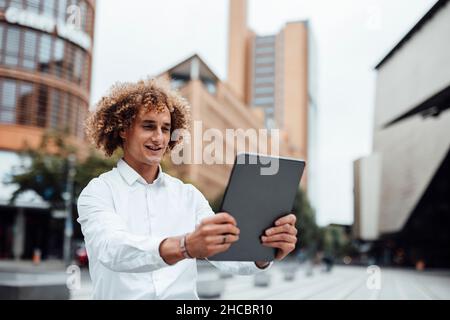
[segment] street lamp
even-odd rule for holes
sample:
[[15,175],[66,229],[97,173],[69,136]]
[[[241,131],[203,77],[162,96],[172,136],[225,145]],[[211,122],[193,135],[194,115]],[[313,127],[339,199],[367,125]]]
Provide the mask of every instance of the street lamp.
[[68,156],[68,167],[66,187],[66,193],[65,191],[64,196],[66,211],[66,215],[64,233],[64,244],[63,251],[64,261],[67,266],[71,264],[71,244],[73,232],[72,214],[73,194],[73,189],[74,179],[76,172],[75,165],[76,161],[76,157],[73,153]]

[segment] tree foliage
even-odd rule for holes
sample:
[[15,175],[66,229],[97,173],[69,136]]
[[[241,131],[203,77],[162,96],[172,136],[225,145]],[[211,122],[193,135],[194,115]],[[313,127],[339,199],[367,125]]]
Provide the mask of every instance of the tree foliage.
[[316,219],[315,212],[310,203],[305,192],[301,189],[299,189],[296,194],[294,202],[293,213],[297,216],[298,242],[297,249],[301,249],[300,248],[308,250],[315,251],[319,245],[321,241],[321,234],[320,229],[316,223]]
[[[69,155],[79,153],[76,147],[70,143],[67,135],[60,132],[46,132],[37,148],[26,146],[20,154],[21,158],[21,166],[14,171],[9,179],[8,183],[18,185],[17,189],[12,195],[9,203],[13,203],[17,199],[19,195],[27,191],[32,190],[49,203],[52,208],[57,208],[62,206],[65,198],[64,195],[67,190],[67,181],[69,165]],[[75,164],[74,189],[73,199],[76,199],[81,191],[92,178],[96,177],[100,174],[109,170],[113,167],[121,155],[120,152],[107,159],[99,155],[96,151],[91,149],[88,156],[82,161],[79,156]]]

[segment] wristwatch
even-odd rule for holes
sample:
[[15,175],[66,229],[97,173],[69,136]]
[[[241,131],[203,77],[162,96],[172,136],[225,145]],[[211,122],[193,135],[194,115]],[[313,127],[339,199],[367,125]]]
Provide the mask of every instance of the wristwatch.
[[194,258],[190,256],[186,248],[186,240],[187,234],[186,234],[180,238],[180,247],[183,257],[187,259],[191,259]]

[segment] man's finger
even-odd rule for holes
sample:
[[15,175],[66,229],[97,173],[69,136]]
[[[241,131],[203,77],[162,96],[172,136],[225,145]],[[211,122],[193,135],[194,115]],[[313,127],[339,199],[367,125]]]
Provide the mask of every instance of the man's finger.
[[283,233],[279,234],[277,234],[269,237],[265,236],[262,236],[262,239],[263,243],[278,242],[278,241],[291,243],[295,243],[297,242],[297,238],[294,235]]
[[213,216],[203,219],[202,222],[203,225],[209,224],[213,224],[230,223],[234,225],[236,225],[237,224],[235,219],[229,214],[225,212],[220,212],[222,213],[218,213]]
[[278,242],[263,243],[263,246],[280,249],[286,252],[289,252],[294,250],[295,249],[295,245],[292,243],[278,241]]
[[226,234],[239,235],[240,233],[240,229],[235,226],[235,225],[227,223],[228,224],[211,224],[204,227],[205,232],[209,235],[222,235]]
[[227,235],[223,235],[211,236],[207,239],[209,243],[221,245],[227,243],[233,243],[239,240],[239,236],[238,235],[228,234]]
[[287,215],[282,217],[275,222],[275,225],[279,226],[284,224],[288,224],[295,225],[296,221],[296,216],[293,214],[289,214]]
[[296,234],[297,236],[297,229],[293,226],[289,224],[285,224],[277,227],[273,227],[266,230],[265,233],[266,236],[270,236],[281,233],[287,233],[295,236]]

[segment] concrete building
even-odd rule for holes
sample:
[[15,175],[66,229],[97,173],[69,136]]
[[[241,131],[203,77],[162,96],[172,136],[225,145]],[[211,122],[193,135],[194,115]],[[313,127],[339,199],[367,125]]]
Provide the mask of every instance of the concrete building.
[[44,201],[31,192],[20,197],[14,205],[9,205],[9,198],[16,187],[2,184],[4,180],[12,171],[14,166],[20,164],[18,153],[26,142],[29,146],[37,147],[45,130],[67,130],[73,143],[82,145],[84,141],[83,122],[88,112],[91,81],[92,55],[94,32],[95,0],[0,0],[0,191],[0,258],[30,258],[34,248],[41,248],[43,257],[61,257],[64,219],[53,216]]
[[284,137],[289,137],[288,153],[294,157],[305,159],[307,163],[307,169],[301,185],[308,193],[309,198],[314,204],[317,190],[315,174],[317,159],[317,78],[316,48],[309,21],[288,22],[276,35],[258,35],[247,27],[247,0],[230,0],[229,43],[228,77],[227,82],[235,95],[252,108],[262,110],[264,114],[264,123],[266,128],[277,128],[281,130]]
[[[198,55],[193,55],[158,76],[171,81],[172,87],[176,89],[189,101],[191,108],[192,126],[190,132],[191,141],[185,141],[186,145],[183,155],[189,157],[180,165],[170,165],[171,161],[167,161],[169,172],[185,181],[193,182],[209,200],[213,201],[224,192],[236,153],[239,152],[253,150],[257,151],[258,145],[250,139],[251,135],[247,134],[248,129],[254,130],[264,129],[264,116],[260,109],[252,109],[237,97],[232,89],[218,78]],[[213,137],[205,138],[205,133],[208,129],[212,129],[225,139],[227,129],[233,129],[235,135],[233,139],[217,141],[221,147],[216,149],[214,154],[216,158],[211,163],[203,156],[209,145],[215,142]],[[267,152],[271,153],[272,140],[268,135],[267,145]],[[282,144],[280,153],[287,153],[286,144]],[[245,140],[245,145],[238,144],[238,138]],[[230,153],[226,152],[229,147]]]
[[446,40],[450,35],[450,0],[439,0],[388,54],[376,67],[377,74],[373,146],[372,154],[355,162],[355,236],[360,239],[374,241],[374,252],[381,262],[413,265],[419,263],[431,266],[450,266],[450,172],[450,59],[450,42]]

